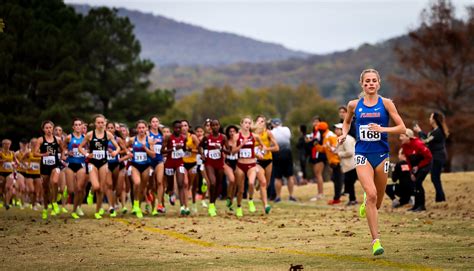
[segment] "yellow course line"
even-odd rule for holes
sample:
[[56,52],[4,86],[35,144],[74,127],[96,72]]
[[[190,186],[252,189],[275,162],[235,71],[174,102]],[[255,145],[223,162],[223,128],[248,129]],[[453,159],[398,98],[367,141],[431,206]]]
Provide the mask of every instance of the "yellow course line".
[[[368,258],[346,255],[342,255],[326,253],[312,252],[290,249],[279,249],[263,247],[232,245],[222,245],[215,243],[192,238],[184,234],[175,231],[156,228],[144,226],[140,226],[140,228],[146,231],[159,234],[203,247],[211,247],[231,249],[246,250],[265,252],[273,251],[277,253],[295,255],[300,255],[331,259],[365,263],[370,265],[374,265],[404,269],[431,270],[435,270],[435,269],[421,265],[416,264],[402,263],[381,259]],[[136,225],[125,219],[113,219],[125,225],[132,226]]]

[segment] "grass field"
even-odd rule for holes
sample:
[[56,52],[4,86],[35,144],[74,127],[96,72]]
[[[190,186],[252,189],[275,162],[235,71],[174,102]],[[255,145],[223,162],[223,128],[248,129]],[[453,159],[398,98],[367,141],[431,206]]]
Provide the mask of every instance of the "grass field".
[[[296,193],[300,203],[281,202],[275,205],[270,216],[264,216],[260,207],[256,215],[249,215],[245,208],[242,220],[225,213],[224,202],[218,202],[219,217],[207,218],[205,210],[200,209],[200,216],[183,218],[178,216],[178,207],[171,208],[165,217],[137,219],[131,216],[113,219],[108,218],[98,221],[92,219],[92,207],[85,207],[88,217],[75,222],[66,215],[43,222],[39,212],[14,208],[8,211],[0,210],[0,270],[48,269],[89,269],[93,268],[110,269],[203,269],[288,270],[291,265],[303,265],[305,270],[324,269],[474,269],[474,210],[473,206],[474,176],[472,172],[442,175],[448,202],[435,204],[433,186],[428,178],[424,184],[427,195],[427,211],[422,213],[408,213],[405,208],[392,210],[388,197],[384,202],[379,219],[381,237],[386,253],[378,258],[371,255],[370,237],[366,221],[358,218],[357,207],[330,207],[324,202],[308,202],[316,190],[315,184],[297,187]],[[331,196],[333,188],[332,183],[325,183],[325,193]],[[360,185],[356,184],[359,201],[362,193]]]

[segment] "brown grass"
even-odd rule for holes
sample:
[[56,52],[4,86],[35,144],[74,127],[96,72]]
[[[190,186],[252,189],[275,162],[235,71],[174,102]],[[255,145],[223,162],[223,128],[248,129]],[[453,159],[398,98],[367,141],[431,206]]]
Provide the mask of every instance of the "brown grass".
[[[8,211],[0,210],[0,257],[1,269],[8,270],[41,269],[89,269],[93,268],[118,269],[240,269],[287,270],[291,264],[302,264],[306,270],[317,269],[410,269],[474,269],[474,225],[473,190],[474,172],[442,175],[449,203],[435,204],[433,187],[428,177],[424,185],[427,195],[427,212],[412,214],[404,208],[392,210],[388,197],[384,202],[379,219],[382,242],[386,250],[385,255],[378,257],[371,256],[370,237],[366,221],[358,218],[357,207],[330,207],[323,201],[312,203],[307,200],[317,191],[314,185],[296,187],[296,194],[302,202],[296,204],[285,202],[275,204],[270,216],[264,216],[260,207],[257,214],[251,216],[244,208],[244,218],[240,220],[224,212],[224,202],[218,202],[219,217],[209,218],[202,208],[198,217],[182,218],[178,216],[178,208],[172,208],[165,217],[137,219],[130,216],[114,219],[107,218],[100,221],[92,220],[92,208],[87,207],[88,217],[75,222],[67,216],[52,219],[48,222],[41,221],[39,212],[14,208]],[[332,194],[333,184],[325,183],[326,194]],[[362,191],[357,183],[357,191],[360,200]]]

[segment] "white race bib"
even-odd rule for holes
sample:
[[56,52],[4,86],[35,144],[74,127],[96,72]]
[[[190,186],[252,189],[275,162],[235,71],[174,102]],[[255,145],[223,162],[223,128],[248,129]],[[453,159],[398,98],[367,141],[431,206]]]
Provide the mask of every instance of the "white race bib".
[[238,155],[235,153],[227,155],[227,159],[230,160],[237,160],[238,159]]
[[79,152],[78,148],[74,148],[72,149],[73,157],[83,157],[83,154]]
[[173,151],[172,150],[171,157],[173,159],[180,159],[184,157],[185,155],[184,151],[181,149]]
[[366,165],[367,163],[367,158],[365,156],[361,155],[355,155],[354,157],[355,165],[357,166],[362,165]]
[[32,171],[36,171],[40,169],[40,164],[36,162],[31,162],[29,166],[29,167]]
[[360,125],[359,128],[359,139],[362,141],[372,141],[370,142],[376,141],[380,141],[381,139],[381,133],[374,131],[370,131],[369,129],[369,125]]
[[213,150],[209,150],[208,155],[209,158],[215,160],[217,160],[221,158],[221,151],[217,149],[211,149]]
[[42,159],[44,165],[49,165],[47,166],[54,165],[56,164],[56,157],[54,156],[43,156]]
[[174,169],[172,168],[165,168],[165,174],[168,176],[173,176],[174,174]]
[[106,156],[106,154],[105,150],[94,150],[93,153],[93,159],[100,160],[104,159]]
[[158,144],[154,145],[154,151],[156,154],[160,154],[161,152],[162,146],[161,144]]
[[192,152],[188,151],[187,150],[184,154],[184,157],[188,158],[186,157],[191,157],[192,156]]
[[251,149],[247,148],[242,148],[244,149],[240,149],[239,153],[239,157],[242,158],[250,158],[252,157],[252,153]]
[[134,152],[134,161],[137,162],[143,162],[147,161],[147,153],[145,152]]
[[13,168],[13,166],[11,162],[4,162],[3,164],[3,168],[7,170],[12,170]]
[[107,159],[108,161],[112,160],[116,160],[115,159],[111,154],[111,153],[107,151]]

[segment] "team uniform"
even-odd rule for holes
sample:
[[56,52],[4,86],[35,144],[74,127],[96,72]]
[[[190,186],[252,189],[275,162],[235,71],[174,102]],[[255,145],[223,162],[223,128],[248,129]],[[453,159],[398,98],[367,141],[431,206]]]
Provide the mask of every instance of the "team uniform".
[[146,148],[150,148],[150,145],[148,141],[148,136],[146,136],[146,140],[145,144],[141,143],[138,139],[138,136],[136,136],[134,142],[132,146],[132,151],[133,155],[132,159],[131,164],[134,167],[141,173],[142,173],[147,169],[149,168],[150,164],[150,159],[147,154],[145,147],[146,145]]
[[184,166],[187,171],[190,171],[191,174],[196,174],[197,172],[197,166],[196,168],[197,162],[197,146],[192,139],[192,136],[189,132],[186,137],[186,149],[189,151],[186,151],[184,156],[183,158]]
[[0,168],[0,176],[2,176],[5,178],[12,174],[14,170],[14,152],[10,151],[7,153],[1,152],[0,155],[1,155],[0,160],[2,163],[2,164]]
[[85,158],[83,154],[79,152],[78,148],[84,139],[84,135],[82,135],[78,138],[73,135],[75,134],[71,134],[71,139],[67,146],[68,148],[68,153],[73,155],[69,155],[66,161],[67,161],[68,167],[69,168],[75,173],[77,173],[80,169],[85,168]]
[[[239,151],[239,158],[248,159],[255,159],[255,138],[254,138],[252,133],[245,139],[243,135],[239,132],[239,136],[237,142],[237,146],[243,145],[242,146]],[[243,171],[245,175],[247,174],[248,170],[256,166],[256,162],[250,163],[248,164],[237,162],[237,167],[241,169]]]
[[163,136],[161,133],[155,134],[150,131],[149,133],[150,137],[154,139],[154,150],[155,154],[156,154],[154,158],[151,158],[151,166],[154,170],[158,164],[163,163],[163,157],[161,153],[162,146],[163,142]]
[[[389,123],[389,114],[384,105],[382,97],[379,97],[376,105],[372,106],[368,106],[364,105],[364,99],[359,100],[355,109],[356,138],[355,153],[355,158],[356,166],[362,165],[366,165],[367,161],[375,169],[378,165],[389,157],[389,152],[388,137],[387,133],[382,133],[369,130],[369,123],[377,124],[383,127],[388,127]],[[388,173],[389,165],[388,161],[385,162],[385,172]]]
[[58,157],[58,154],[60,154],[60,149],[59,144],[56,138],[56,137],[53,136],[53,142],[47,142],[46,138],[43,135],[43,142],[40,147],[40,153],[44,153],[49,152],[49,155],[45,156],[42,156],[40,166],[40,171],[41,175],[51,175],[52,171],[56,169],[58,169],[58,173],[59,172],[60,164],[61,164]]
[[27,159],[26,164],[27,162],[27,167],[25,175],[25,178],[30,178],[34,180],[40,178],[40,169],[41,157],[37,157],[32,154],[34,153],[29,153]]
[[[260,166],[264,169],[270,165],[272,163],[273,159],[272,152],[270,151],[264,151],[262,145],[261,147],[259,142],[255,142],[255,152],[260,154],[264,157],[262,159],[258,159],[257,162]],[[271,144],[267,130],[265,130],[260,136],[262,142],[264,146],[269,147],[271,146]]]
[[[109,140],[108,145],[107,158],[108,168],[110,172],[114,172],[114,171],[119,165],[120,164],[119,161],[120,156],[118,155],[115,156],[115,157],[111,155],[111,152],[115,151],[116,149],[115,145],[110,141]],[[117,142],[117,138],[115,135],[115,139]]]
[[89,172],[90,172],[92,168],[91,169],[90,165],[94,165],[97,169],[99,169],[108,162],[106,152],[107,152],[108,144],[107,134],[108,133],[104,132],[104,137],[100,139],[96,137],[95,130],[93,130],[93,134],[92,138],[90,142],[90,152],[91,150],[93,156],[89,161]]
[[222,147],[224,143],[224,138],[223,134],[219,134],[216,138],[211,134],[209,134],[206,139],[206,155],[205,166],[214,168],[216,170],[222,170],[224,167],[224,157],[222,151]]
[[[167,145],[167,150],[173,150],[167,153],[166,160],[164,165],[165,171],[166,176],[173,176],[178,169],[179,172],[184,174],[184,165],[183,158],[185,154],[183,149],[185,146],[185,138],[181,135],[177,137],[173,133],[169,138]],[[177,147],[183,147],[178,149]]]

